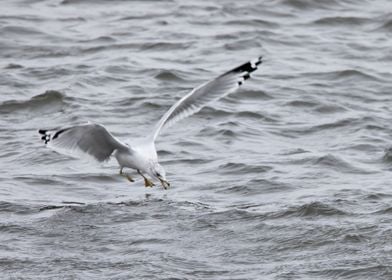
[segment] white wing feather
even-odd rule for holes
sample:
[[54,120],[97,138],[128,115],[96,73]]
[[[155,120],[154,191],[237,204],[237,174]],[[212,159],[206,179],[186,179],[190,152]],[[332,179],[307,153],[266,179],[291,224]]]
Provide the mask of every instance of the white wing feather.
[[259,58],[250,61],[225,73],[214,79],[199,86],[183,97],[172,106],[162,117],[157,124],[150,137],[151,137],[154,142],[160,132],[164,127],[168,127],[179,121],[200,111],[204,107],[211,102],[219,99],[237,90],[241,86],[244,81],[250,77],[250,73],[256,70],[258,65],[262,63],[262,57],[257,57]]
[[117,139],[111,134],[106,129],[104,126],[97,124],[89,123],[87,124],[74,126],[65,128],[55,131],[39,130],[39,133],[43,135],[41,139],[47,144],[47,146],[66,154],[74,156],[78,156],[82,153],[86,154],[101,162],[109,159],[114,150],[124,150],[126,149],[131,150],[128,146]]

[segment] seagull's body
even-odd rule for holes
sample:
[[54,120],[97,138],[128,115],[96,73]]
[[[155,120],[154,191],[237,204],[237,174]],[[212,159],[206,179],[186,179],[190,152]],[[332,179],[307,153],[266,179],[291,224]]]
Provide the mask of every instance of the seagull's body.
[[159,163],[155,145],[155,140],[163,128],[167,127],[184,118],[194,114],[201,110],[204,106],[211,102],[221,98],[238,89],[246,79],[250,77],[250,73],[256,70],[258,65],[262,62],[262,58],[259,57],[229,71],[221,75],[216,78],[197,87],[174,104],[163,116],[149,135],[130,145],[117,139],[103,126],[99,124],[91,123],[64,128],[56,131],[39,130],[39,133],[43,135],[42,138],[47,146],[74,155],[80,152],[90,155],[98,161],[102,162],[107,160],[113,155],[116,159],[120,167],[120,174],[125,175],[131,182],[133,179],[128,175],[126,175],[122,172],[123,168],[128,168],[135,169],[144,179],[146,187],[154,185],[151,180],[146,177],[145,174],[154,179],[158,179],[165,189],[170,185],[166,179],[165,172]]

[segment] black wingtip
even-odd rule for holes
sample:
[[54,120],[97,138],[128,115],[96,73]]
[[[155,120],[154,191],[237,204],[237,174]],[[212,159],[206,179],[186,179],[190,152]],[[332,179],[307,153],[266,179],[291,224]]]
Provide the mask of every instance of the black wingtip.
[[231,71],[229,72],[236,72],[240,73],[243,72],[247,72],[247,74],[251,73],[257,69],[257,66],[261,64],[262,62],[262,56],[259,56],[258,58],[251,60],[235,68]]
[[244,80],[246,80],[250,78],[250,74],[249,73],[245,73],[247,74],[243,75]]
[[235,68],[227,73],[225,74],[232,73],[236,73],[240,74],[240,79],[238,82],[238,86],[241,86],[245,80],[249,79],[251,77],[250,74],[251,73],[258,69],[258,64],[259,66],[262,62],[262,56],[259,56],[259,57],[249,61],[240,66],[236,68]]
[[49,131],[47,130],[40,129],[39,131],[38,129],[38,133],[44,136],[41,137],[41,141],[42,139],[46,145],[49,142],[51,138],[50,134],[46,133]]

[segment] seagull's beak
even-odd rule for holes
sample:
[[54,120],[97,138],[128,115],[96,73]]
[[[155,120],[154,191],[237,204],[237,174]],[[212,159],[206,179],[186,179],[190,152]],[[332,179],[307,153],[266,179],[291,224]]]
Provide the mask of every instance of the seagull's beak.
[[160,177],[157,178],[160,180],[160,181],[164,189],[168,189],[166,188],[170,187],[170,183],[164,179]]

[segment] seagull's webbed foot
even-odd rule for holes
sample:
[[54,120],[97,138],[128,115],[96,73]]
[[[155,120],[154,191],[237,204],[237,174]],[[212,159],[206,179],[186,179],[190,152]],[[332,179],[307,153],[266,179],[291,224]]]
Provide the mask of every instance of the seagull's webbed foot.
[[150,180],[143,175],[140,171],[141,170],[137,170],[137,171],[144,179],[145,187],[152,187],[156,185]]
[[168,189],[169,186],[170,188],[170,183],[168,181],[164,180],[163,180],[159,178],[160,182],[161,182],[162,186],[164,189]]
[[123,168],[121,168],[119,174],[122,176],[126,177],[130,182],[134,182],[134,179],[129,175],[122,172]]
[[144,178],[145,187],[152,187],[156,185],[150,180],[145,177]]

